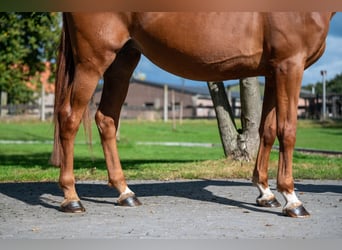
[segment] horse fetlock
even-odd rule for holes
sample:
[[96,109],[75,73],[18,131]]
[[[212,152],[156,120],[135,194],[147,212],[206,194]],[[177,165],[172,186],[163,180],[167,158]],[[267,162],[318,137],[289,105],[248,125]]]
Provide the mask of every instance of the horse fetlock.
[[75,190],[67,190],[63,189],[64,195],[64,199],[62,203],[63,204],[73,201],[79,201],[80,199]]
[[80,201],[80,199],[77,194],[74,185],[67,187],[69,186],[61,186],[61,183],[60,186],[62,189],[64,193],[64,199],[61,204],[61,206],[60,208],[62,212],[75,213],[85,212],[85,209]]
[[299,200],[294,191],[292,192],[281,192],[281,193],[286,201],[286,203],[284,207],[284,209],[291,209],[302,206],[302,202]]
[[258,206],[265,207],[280,207],[281,205],[275,197],[271,198],[267,197],[269,198],[258,197],[256,201]]
[[302,203],[297,197],[294,191],[292,192],[282,192],[282,194],[284,197],[286,201],[286,203],[283,209],[283,213],[286,217],[287,216],[295,218],[305,218],[310,216],[310,214],[304,207]]
[[123,197],[126,197],[135,195],[133,191],[127,186],[126,187],[124,191],[120,193],[119,199]]
[[275,197],[271,190],[270,189],[268,185],[264,185],[255,181],[256,180],[253,180],[253,184],[257,187],[260,193],[260,197],[267,198],[265,199],[270,199]]
[[275,195],[271,194],[260,194],[257,198],[257,202],[260,203],[265,202],[263,201],[267,201],[274,200],[275,199]]
[[128,198],[128,197],[132,197],[135,196],[134,192],[126,192],[128,193],[124,193],[120,194],[120,195],[118,199],[118,203],[119,202]]
[[134,192],[127,187],[126,187],[125,191],[121,193],[118,199],[118,205],[123,206],[133,207],[142,205],[142,204],[136,196]]
[[256,201],[257,205],[261,206],[262,207],[279,207],[280,205],[280,204],[273,193],[271,191],[269,187],[269,186],[264,187],[263,185],[258,183],[254,183],[254,184],[258,189],[260,193],[259,197],[257,197]]
[[59,186],[62,190],[64,194],[64,201],[62,202],[66,202],[76,200],[80,200],[76,191],[75,184],[75,182],[70,181],[64,182],[66,181],[60,181],[59,184]]
[[310,216],[310,214],[304,207],[302,203],[297,197],[294,191],[292,192],[282,192],[282,194],[284,197],[286,201],[286,203],[283,209],[283,214],[286,216],[297,218],[305,218]]

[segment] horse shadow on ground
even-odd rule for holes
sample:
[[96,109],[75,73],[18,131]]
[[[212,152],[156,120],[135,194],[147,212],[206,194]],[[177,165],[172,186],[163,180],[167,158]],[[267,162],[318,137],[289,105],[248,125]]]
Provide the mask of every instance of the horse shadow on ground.
[[[135,191],[138,197],[161,196],[178,197],[207,202],[211,202],[219,204],[233,206],[255,212],[269,213],[277,215],[282,215],[281,211],[269,210],[256,206],[255,202],[251,203],[243,201],[243,189],[239,195],[233,195],[239,199],[219,196],[205,189],[210,186],[227,187],[247,187],[254,188],[250,182],[235,180],[196,180],[194,181],[185,181],[180,182],[176,181],[162,182],[152,182],[146,181],[146,183],[130,184],[130,188]],[[0,183],[0,193],[32,206],[36,205],[40,205],[47,208],[58,210],[63,197],[63,193],[59,188],[57,183],[53,182],[33,182],[31,183]],[[89,202],[100,203],[105,203],[112,204],[112,201],[106,201],[106,198],[111,200],[119,194],[113,189],[102,183],[78,183],[76,188],[81,199]],[[342,185],[324,184],[310,184],[296,183],[297,192],[301,192],[324,193],[329,192],[342,194]],[[51,203],[46,201],[45,195],[61,196],[60,201]]]

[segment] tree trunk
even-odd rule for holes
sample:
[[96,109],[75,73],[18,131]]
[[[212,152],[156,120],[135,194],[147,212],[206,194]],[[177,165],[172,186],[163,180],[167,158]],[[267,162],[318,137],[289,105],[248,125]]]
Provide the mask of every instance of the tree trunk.
[[238,134],[234,120],[234,118],[231,107],[228,101],[226,93],[224,87],[223,82],[207,82],[209,90],[213,103],[216,115],[221,140],[224,151],[226,157],[230,157],[235,158],[239,155],[239,150],[237,144],[237,138]]
[[246,78],[240,80],[241,119],[242,129],[240,134],[234,121],[234,116],[226,94],[223,82],[208,82],[208,87],[213,103],[217,119],[221,140],[226,158],[230,157],[236,160],[252,160],[256,155],[259,144],[259,135],[258,130],[261,114],[261,100],[258,80],[256,77]]
[[246,157],[250,160],[255,158],[258,150],[260,141],[259,134],[259,128],[261,116],[261,110],[262,104],[260,92],[259,83],[257,77],[251,77],[247,78],[240,79],[240,89],[241,111],[241,116],[242,132],[239,136],[238,142],[239,144],[239,148],[245,152]]

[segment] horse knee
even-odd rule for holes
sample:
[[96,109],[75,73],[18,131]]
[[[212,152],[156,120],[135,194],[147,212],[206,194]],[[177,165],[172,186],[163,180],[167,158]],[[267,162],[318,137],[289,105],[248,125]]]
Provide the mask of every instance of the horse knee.
[[111,138],[115,138],[116,134],[116,130],[115,123],[114,119],[108,116],[105,116],[102,112],[98,111],[97,111],[95,115],[95,120],[100,134],[103,139],[105,137],[106,139]]
[[265,146],[267,146],[271,147],[274,143],[276,136],[276,129],[272,126],[268,126],[270,127],[264,128],[262,132],[260,132],[260,137],[263,142]]
[[76,115],[69,110],[64,108],[65,109],[61,109],[58,113],[58,115],[60,130],[61,138],[69,139],[75,135],[79,127],[81,120],[80,118],[76,117]]
[[283,127],[278,129],[278,137],[280,145],[285,149],[293,149],[295,145],[296,139],[296,128],[292,126],[285,126]]

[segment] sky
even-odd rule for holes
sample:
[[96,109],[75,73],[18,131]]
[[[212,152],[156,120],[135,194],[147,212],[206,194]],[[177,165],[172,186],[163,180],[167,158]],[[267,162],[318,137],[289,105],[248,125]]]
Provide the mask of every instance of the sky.
[[[330,23],[330,27],[326,42],[327,42],[326,49],[322,57],[317,62],[307,69],[305,70],[302,83],[303,86],[311,83],[314,84],[322,81],[321,70],[327,70],[327,80],[334,78],[338,74],[342,73],[342,12],[337,12]],[[184,84],[188,86],[195,84],[207,84],[204,82],[199,82],[183,79],[179,76],[173,75],[161,69],[149,61],[146,57],[142,56],[142,57],[135,71],[135,76],[145,76],[145,80],[159,83],[178,84]],[[230,81],[226,81],[225,84],[232,84],[238,82],[235,80]]]

